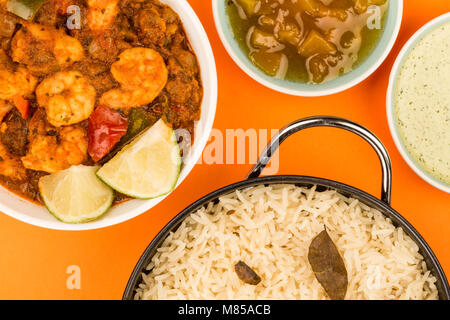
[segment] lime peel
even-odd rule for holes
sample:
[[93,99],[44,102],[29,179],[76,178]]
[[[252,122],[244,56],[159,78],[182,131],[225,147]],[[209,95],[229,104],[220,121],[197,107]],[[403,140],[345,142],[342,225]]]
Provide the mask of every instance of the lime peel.
[[99,167],[95,167],[80,165],[53,174],[42,177],[39,181],[39,188],[41,196],[49,212],[62,222],[74,224],[88,222],[97,219],[109,210],[114,200],[114,191],[97,178],[96,173]]

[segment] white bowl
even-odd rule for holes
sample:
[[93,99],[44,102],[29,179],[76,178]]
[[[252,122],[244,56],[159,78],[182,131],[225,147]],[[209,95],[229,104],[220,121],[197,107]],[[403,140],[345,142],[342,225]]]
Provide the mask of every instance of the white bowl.
[[429,22],[415,33],[404,46],[396,60],[391,72],[387,94],[387,99],[386,103],[387,107],[387,115],[390,131],[398,150],[411,169],[424,180],[433,186],[445,192],[450,193],[450,186],[442,181],[435,178],[429,174],[420,166],[416,162],[409,153],[403,143],[397,128],[394,112],[394,90],[399,72],[405,60],[409,55],[411,51],[416,45],[421,40],[428,34],[441,25],[450,22],[450,13],[447,13]]
[[380,67],[392,49],[398,35],[402,21],[403,11],[403,0],[390,0],[389,8],[385,27],[382,35],[376,46],[370,55],[357,67],[352,71],[333,80],[319,84],[311,84],[279,79],[269,76],[255,66],[240,47],[236,40],[232,31],[226,11],[226,6],[227,0],[212,0],[214,17],[216,27],[221,40],[227,52],[239,67],[252,78],[261,84],[276,91],[296,96],[310,97],[331,95],[348,89],[358,84],[367,78]]
[[[201,110],[201,120],[196,124],[195,135],[195,140],[192,148],[184,163],[177,186],[181,184],[197,162],[209,138],[215,116],[217,97],[217,73],[213,53],[206,33],[200,21],[186,0],[160,0],[168,5],[178,14],[182,21],[191,45],[198,59],[200,65],[204,94]],[[147,211],[162,201],[165,197],[149,200],[132,200],[112,208],[101,218],[95,221],[83,224],[66,224],[57,220],[43,207],[23,199],[0,186],[0,211],[14,218],[30,224],[50,229],[65,230],[85,230],[96,229],[111,226],[133,218]]]

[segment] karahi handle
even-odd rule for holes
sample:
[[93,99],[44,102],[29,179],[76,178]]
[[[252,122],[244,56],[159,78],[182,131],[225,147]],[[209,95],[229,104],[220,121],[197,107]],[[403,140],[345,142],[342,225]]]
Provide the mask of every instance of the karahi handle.
[[389,205],[391,204],[392,181],[392,164],[388,153],[385,147],[379,139],[368,129],[354,122],[342,118],[327,116],[321,116],[317,117],[312,117],[298,120],[281,129],[277,135],[273,137],[270,143],[265,149],[255,165],[246,178],[250,179],[259,177],[282,142],[295,133],[305,129],[317,127],[331,127],[343,129],[359,136],[369,143],[376,152],[381,163],[382,169],[382,183],[381,200]]

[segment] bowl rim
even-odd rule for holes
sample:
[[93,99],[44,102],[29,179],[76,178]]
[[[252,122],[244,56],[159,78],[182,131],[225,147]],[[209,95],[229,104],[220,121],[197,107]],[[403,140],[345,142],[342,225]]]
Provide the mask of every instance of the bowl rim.
[[[186,0],[181,1],[177,0],[160,0],[168,5],[175,2],[181,8],[175,11],[180,17],[185,28],[188,23],[193,32],[185,32],[192,46],[192,38],[196,37],[202,48],[194,51],[197,57],[202,74],[208,78],[201,77],[204,85],[207,80],[209,89],[207,95],[204,88],[203,100],[201,104],[202,112],[207,105],[208,116],[201,120],[204,133],[196,139],[194,147],[190,150],[189,159],[182,169],[176,186],[172,192],[164,196],[155,199],[145,200],[134,199],[122,204],[118,205],[119,207],[131,203],[137,203],[136,207],[125,213],[108,218],[107,214],[96,220],[91,222],[78,224],[70,224],[64,223],[54,218],[50,220],[46,220],[27,214],[28,211],[44,207],[22,197],[0,185],[0,190],[6,196],[14,198],[12,201],[16,202],[21,208],[20,210],[11,208],[3,202],[0,202],[0,212],[5,214],[15,219],[35,226],[53,230],[76,231],[92,230],[104,228],[118,224],[134,218],[146,212],[157,205],[172,193],[184,180],[190,173],[200,158],[209,138],[210,133],[212,129],[216,113],[218,89],[217,72],[213,51],[207,34],[200,20],[191,6]],[[203,64],[200,60],[198,50],[202,50],[203,60]]]
[[418,246],[428,267],[436,278],[439,286],[438,288],[441,300],[450,300],[450,285],[443,269],[437,257],[427,242],[413,225],[398,212],[385,202],[362,190],[347,184],[328,179],[316,177],[299,175],[273,175],[249,179],[234,183],[214,191],[206,195],[194,202],[179,213],[161,229],[144,250],[132,271],[125,288],[122,298],[124,300],[133,300],[136,288],[139,284],[148,264],[158,248],[172,231],[176,229],[187,217],[208,203],[217,199],[221,196],[229,194],[235,191],[261,185],[284,184],[290,184],[305,187],[317,186],[336,191],[345,196],[357,199],[372,208],[379,210],[383,216],[391,219],[395,225],[402,227],[405,232]]
[[[356,68],[351,72],[323,84],[309,84],[274,78],[265,74],[250,62],[246,56],[238,46],[231,31],[226,13],[221,8],[224,0],[212,0],[213,14],[216,28],[222,43],[232,60],[251,78],[264,86],[276,91],[294,96],[311,97],[327,96],[344,91],[353,87],[365,80],[379,68],[389,55],[393,48],[399,33],[403,17],[403,0],[394,0],[389,2],[388,20],[386,23],[392,28],[392,32],[387,32],[386,28],[377,45],[366,59]],[[385,47],[379,47],[383,41]]]
[[450,12],[433,19],[423,26],[411,36],[400,52],[392,68],[389,80],[388,90],[386,96],[386,108],[387,116],[390,132],[396,146],[402,157],[413,171],[421,178],[429,184],[442,191],[450,194],[450,185],[426,172],[426,170],[416,162],[410,153],[406,148],[401,137],[396,123],[394,93],[397,82],[398,76],[404,63],[411,52],[420,41],[438,27],[445,24],[450,23]]

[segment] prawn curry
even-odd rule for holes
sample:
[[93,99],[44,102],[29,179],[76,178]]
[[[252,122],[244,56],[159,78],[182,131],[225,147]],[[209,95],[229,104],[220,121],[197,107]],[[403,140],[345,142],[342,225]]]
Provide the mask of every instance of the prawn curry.
[[220,0],[227,1],[227,10],[233,33],[241,48],[248,56],[251,62],[268,75],[287,80],[310,83],[321,83],[332,80],[351,71],[367,58],[373,50],[381,36],[389,0]]
[[[169,7],[156,0],[66,0],[26,1],[30,6],[24,14],[14,6],[20,0],[0,0],[0,181],[3,186],[32,201],[42,202],[39,194],[38,183],[40,178],[80,164],[91,166],[99,164],[110,158],[144,129],[150,127],[162,118],[174,129],[183,128],[193,133],[194,122],[200,119],[200,107],[203,93],[198,62],[190,46],[178,15]],[[75,5],[80,9],[80,27],[68,26],[70,7]],[[115,203],[126,198],[115,192]]]

